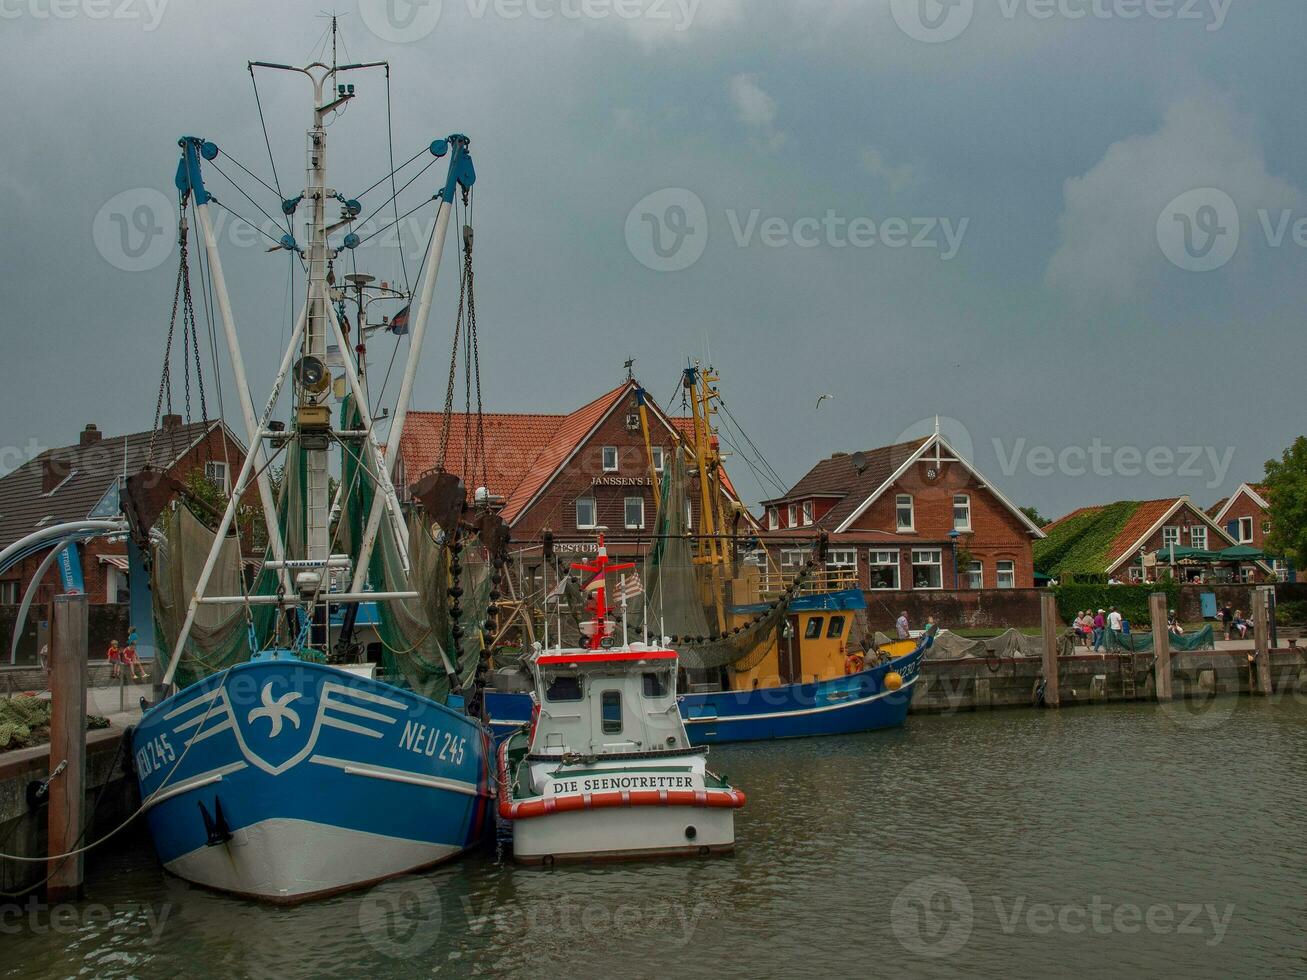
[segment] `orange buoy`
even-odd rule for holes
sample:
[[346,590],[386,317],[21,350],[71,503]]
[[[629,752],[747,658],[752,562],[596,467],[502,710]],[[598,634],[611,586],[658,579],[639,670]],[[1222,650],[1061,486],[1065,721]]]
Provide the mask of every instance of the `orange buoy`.
[[902,687],[903,681],[902,676],[896,671],[890,671],[885,675],[884,682],[886,689],[893,691],[897,691]]

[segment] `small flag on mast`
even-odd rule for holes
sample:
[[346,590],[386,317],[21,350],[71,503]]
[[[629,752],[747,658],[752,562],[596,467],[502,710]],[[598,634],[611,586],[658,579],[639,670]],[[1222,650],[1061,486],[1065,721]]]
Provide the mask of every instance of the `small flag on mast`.
[[407,305],[392,317],[386,329],[397,336],[409,333],[409,322],[410,306]]
[[644,590],[640,579],[638,573],[632,572],[629,576],[623,575],[617,591],[620,599],[628,601],[642,594]]

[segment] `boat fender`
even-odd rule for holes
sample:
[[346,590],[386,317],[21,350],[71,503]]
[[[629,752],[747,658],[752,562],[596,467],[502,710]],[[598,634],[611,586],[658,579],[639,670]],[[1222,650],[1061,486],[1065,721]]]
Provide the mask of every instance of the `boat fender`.
[[903,684],[903,679],[901,674],[896,671],[889,671],[884,678],[884,684],[885,688],[891,691],[896,691],[900,690]]

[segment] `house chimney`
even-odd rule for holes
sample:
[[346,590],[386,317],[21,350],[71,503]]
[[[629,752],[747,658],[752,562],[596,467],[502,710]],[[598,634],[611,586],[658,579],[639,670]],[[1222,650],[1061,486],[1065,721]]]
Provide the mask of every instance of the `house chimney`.
[[95,424],[91,423],[86,425],[80,435],[79,446],[87,446],[98,442],[102,439],[102,434]]
[[182,417],[178,414],[171,413],[163,415],[161,422],[162,429],[166,430],[179,429],[182,425]]

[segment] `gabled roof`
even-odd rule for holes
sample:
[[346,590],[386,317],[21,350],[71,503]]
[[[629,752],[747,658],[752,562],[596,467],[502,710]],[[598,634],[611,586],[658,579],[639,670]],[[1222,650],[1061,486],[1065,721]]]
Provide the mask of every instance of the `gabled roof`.
[[833,533],[843,533],[915,463],[936,447],[951,460],[963,466],[1028,528],[1033,537],[1040,538],[1044,533],[970,463],[956,451],[937,433],[914,440],[852,454],[838,454],[818,463],[782,497],[762,502],[768,506],[808,497],[839,496],[840,500],[824,514],[816,525]]
[[1246,495],[1259,507],[1263,510],[1269,510],[1269,504],[1266,498],[1266,489],[1264,484],[1243,483],[1232,495],[1217,502],[1207,513],[1218,523],[1222,523],[1226,514],[1237,499],[1242,495]]
[[[509,524],[521,517],[605,420],[640,386],[630,379],[569,414],[513,413],[483,414],[486,463],[485,483],[491,495],[505,499],[501,515]],[[410,483],[439,463],[443,421],[442,412],[410,412],[399,452]],[[462,473],[466,437],[474,434],[475,416],[453,412],[444,468],[459,475],[470,489],[483,481],[476,462],[471,476]],[[662,423],[668,431],[688,440],[694,438],[693,418],[667,417],[651,400],[647,402],[652,424]],[[723,469],[723,487],[731,497],[739,498]]]
[[[130,475],[140,471],[150,460],[151,430],[122,436],[104,437],[85,446],[78,444],[45,451],[0,479],[0,549],[43,526],[86,518],[125,472]],[[165,469],[170,468],[209,432],[223,423],[217,420],[160,429],[155,440],[153,464]],[[54,463],[65,476],[53,493],[43,493],[43,475],[47,461]]]
[[1212,530],[1231,544],[1233,540],[1213,519],[1186,496],[1139,501],[1120,501],[1108,504],[1079,508],[1045,527],[1045,540],[1035,543],[1034,561],[1036,572],[1054,576],[1112,573],[1134,558],[1145,542],[1186,505]]

